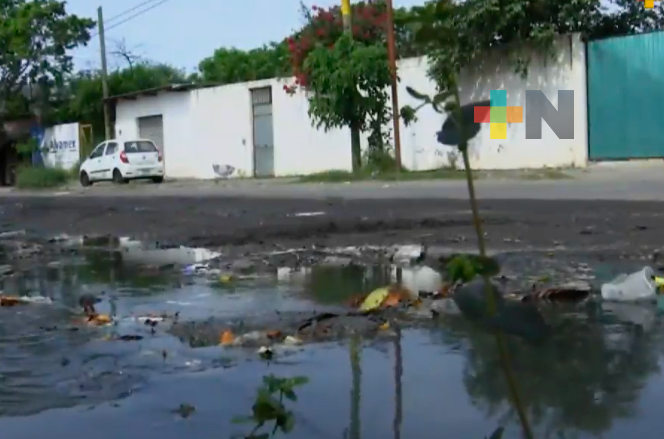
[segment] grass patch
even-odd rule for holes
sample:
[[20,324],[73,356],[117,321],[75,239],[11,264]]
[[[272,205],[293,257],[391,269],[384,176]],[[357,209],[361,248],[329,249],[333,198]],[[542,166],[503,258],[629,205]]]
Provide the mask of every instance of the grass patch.
[[58,168],[35,167],[28,166],[17,169],[16,174],[16,187],[23,189],[43,189],[59,187],[66,184],[72,177],[72,172],[70,171]]
[[[294,183],[339,183],[361,181],[409,181],[442,180],[465,180],[465,174],[464,170],[446,169],[425,171],[412,171],[404,170],[399,174],[393,171],[387,172],[375,172],[363,171],[359,173],[354,173],[346,171],[334,170],[299,177]],[[474,180],[488,178],[521,180],[552,180],[569,179],[574,178],[562,170],[551,168],[543,168],[545,169],[525,170],[477,171],[473,171]]]
[[413,171],[403,170],[400,174],[394,171],[384,172],[375,172],[363,171],[358,173],[354,173],[346,171],[335,170],[302,176],[295,183],[313,183],[317,182],[328,183],[336,183],[358,181],[407,181],[428,180],[443,179],[460,180],[465,179],[465,174],[463,170],[443,169],[438,170],[424,171]]

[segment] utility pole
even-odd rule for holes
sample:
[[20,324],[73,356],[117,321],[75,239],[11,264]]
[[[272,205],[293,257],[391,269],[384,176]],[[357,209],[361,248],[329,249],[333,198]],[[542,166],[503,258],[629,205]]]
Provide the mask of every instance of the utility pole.
[[341,8],[343,24],[344,31],[348,33],[352,36],[351,10],[350,0],[341,0]]
[[387,12],[387,33],[388,59],[391,76],[391,83],[393,123],[395,150],[396,170],[399,174],[402,168],[400,134],[400,123],[398,97],[398,83],[396,61],[396,50],[394,26],[394,17],[393,4],[392,0],[386,0]]
[[103,13],[101,5],[98,9],[98,31],[100,44],[102,75],[103,100],[105,135],[105,139],[109,141],[112,137],[111,130],[110,111],[108,99],[109,95],[108,85],[106,52],[104,28]]

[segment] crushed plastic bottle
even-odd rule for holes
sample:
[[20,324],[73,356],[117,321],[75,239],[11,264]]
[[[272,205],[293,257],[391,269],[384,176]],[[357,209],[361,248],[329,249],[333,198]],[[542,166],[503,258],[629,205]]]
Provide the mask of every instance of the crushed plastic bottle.
[[639,301],[646,300],[655,301],[657,298],[657,290],[658,286],[655,280],[655,275],[652,268],[646,266],[642,270],[628,275],[623,273],[610,282],[603,284],[601,288],[601,295],[603,299],[614,301]]

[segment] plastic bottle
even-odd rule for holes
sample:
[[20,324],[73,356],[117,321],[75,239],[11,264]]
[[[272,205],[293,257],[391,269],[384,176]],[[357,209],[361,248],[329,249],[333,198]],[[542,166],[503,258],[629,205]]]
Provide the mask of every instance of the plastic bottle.
[[603,284],[601,288],[602,299],[616,301],[627,301],[656,300],[657,296],[657,285],[654,279],[654,271],[649,267],[644,267],[642,270],[628,275],[624,274],[620,275],[610,282]]

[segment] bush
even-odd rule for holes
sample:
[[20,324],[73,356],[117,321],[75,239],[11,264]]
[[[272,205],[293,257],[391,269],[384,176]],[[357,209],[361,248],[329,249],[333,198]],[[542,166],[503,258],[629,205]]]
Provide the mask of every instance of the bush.
[[54,188],[65,184],[71,179],[71,172],[60,168],[33,167],[28,166],[19,168],[16,173],[16,187],[24,189],[35,189]]

